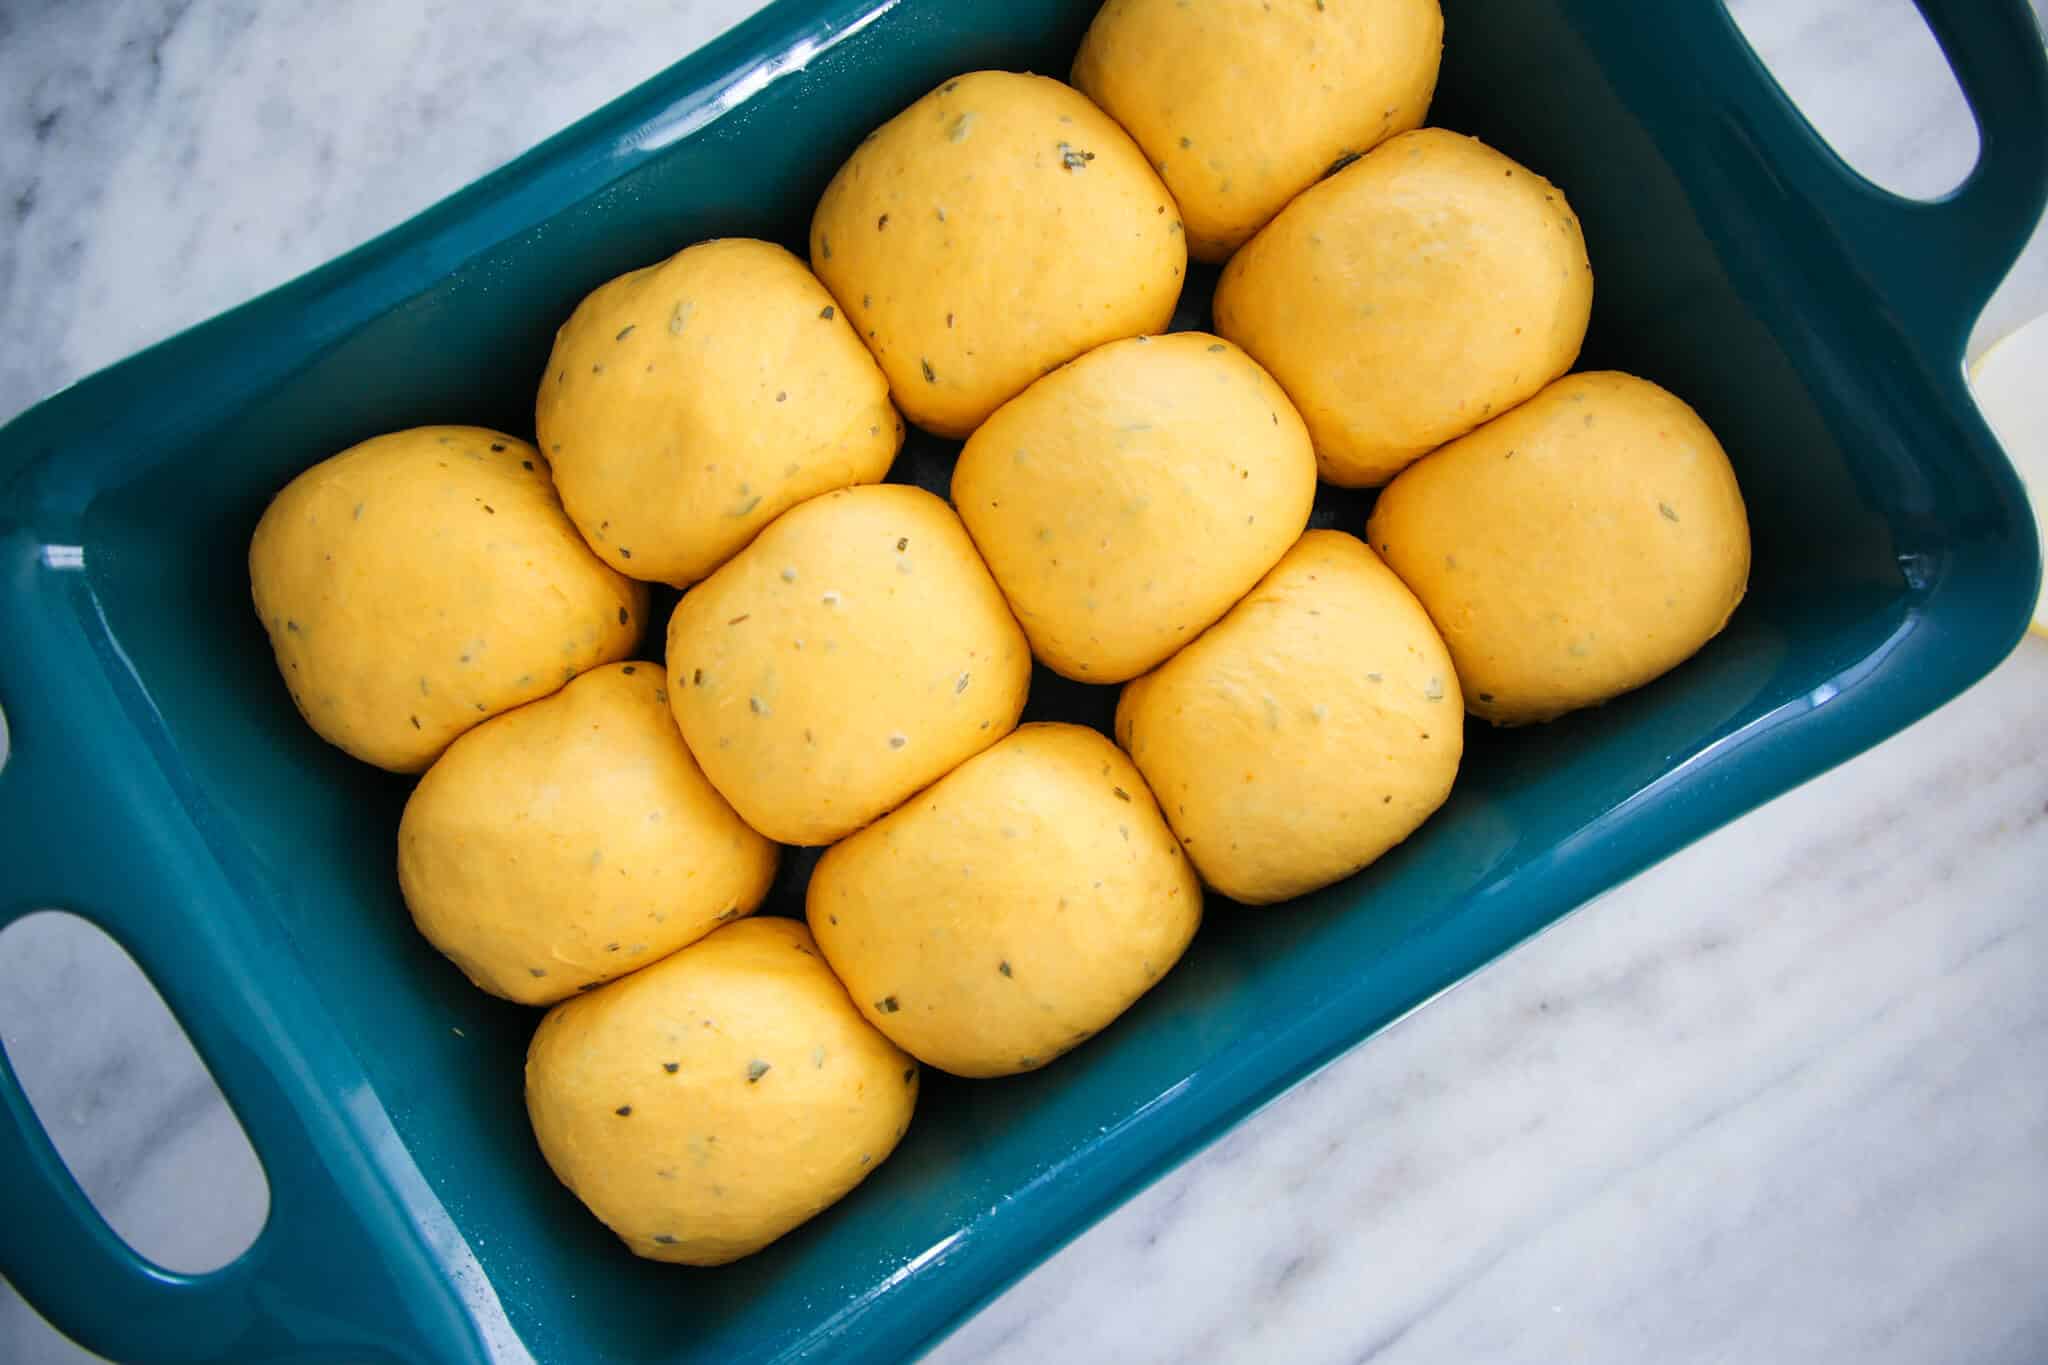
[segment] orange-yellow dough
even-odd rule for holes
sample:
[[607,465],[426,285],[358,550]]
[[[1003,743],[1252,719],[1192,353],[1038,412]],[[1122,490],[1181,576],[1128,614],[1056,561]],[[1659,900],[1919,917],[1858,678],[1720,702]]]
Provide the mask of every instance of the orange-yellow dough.
[[1117,738],[1147,779],[1181,844],[1208,885],[1241,902],[1270,903],[1303,894],[1358,871],[1407,837],[1447,799],[1462,755],[1463,710],[1450,656],[1415,597],[1362,542],[1336,531],[1309,531],[1248,597],[1205,634],[1161,667],[1125,686],[1116,713]]
[[1216,329],[1258,359],[1295,401],[1314,439],[1322,478],[1345,487],[1382,485],[1413,460],[1531,396],[1574,364],[1588,325],[1594,281],[1579,224],[1558,187],[1475,139],[1428,127],[1393,138],[1297,198],[1230,260],[1213,299]]
[[941,499],[912,486],[878,485],[830,493],[785,513],[740,554],[683,597],[671,620],[668,638],[669,700],[685,740],[710,780],[750,825],[782,843],[829,844],[880,815],[1014,729],[1027,695],[1031,662],[1028,644],[959,520]]
[[256,527],[249,553],[252,596],[293,699],[316,733],[359,759],[396,772],[422,772],[458,735],[489,717],[550,693],[584,670],[629,656],[643,632],[647,591],[593,557],[559,503],[546,462],[524,441],[485,428],[438,425],[375,437],[307,469],[278,494]]
[[985,70],[950,79],[873,132],[840,168],[817,205],[810,231],[810,261],[887,374],[896,403],[911,421],[942,436],[961,437],[1041,374],[1107,340],[1162,330],[1171,319],[1185,274],[1186,243],[1173,199],[1130,136],[1076,90],[1045,77]]
[[1129,131],[1161,174],[1183,210],[1191,256],[1220,262],[1331,167],[1423,122],[1435,88],[1442,51],[1443,19],[1437,0],[1349,0],[1325,4],[1302,0],[1109,0],[1097,14],[1074,61],[1073,83]]
[[414,788],[399,826],[400,887],[422,933],[485,991],[519,1002],[545,1005],[648,964],[757,907],[772,882],[778,847],[745,825],[705,779],[673,724],[661,666],[640,662],[608,665],[582,675],[554,695],[486,721],[456,740]]
[[766,917],[732,923],[652,966],[557,1006],[545,1016],[531,1043],[526,1064],[526,1104],[539,1147],[558,1177],[638,1256],[692,1265],[719,1265],[755,1252],[842,1198],[889,1156],[911,1121],[918,1090],[917,1065],[860,1017],[800,922]]
[[1687,659],[1720,631],[1745,594],[1751,547],[1744,503],[1727,456],[1712,432],[1686,403],[1653,383],[1616,372],[1569,375],[1520,407],[1412,466],[1381,493],[1368,527],[1369,540],[1426,605],[1450,646],[1471,712],[1501,725],[1544,721],[1641,686]]
[[1041,660],[1065,676],[1086,682],[1118,683],[1155,666],[1214,622],[1278,560],[1306,526],[1316,483],[1313,451],[1300,418],[1275,382],[1240,350],[1205,333],[1187,332],[1108,343],[1045,377],[998,410],[966,443],[952,475],[953,500]]
[[829,489],[879,481],[888,471],[904,434],[882,374],[825,288],[796,257],[774,243],[724,238],[694,245],[658,264],[615,278],[586,297],[559,331],[536,403],[539,444],[548,452],[565,507],[600,558],[631,577],[681,586],[703,579],[784,510]]
[[827,851],[808,885],[807,916],[818,943],[864,1016],[905,1050],[938,1068],[973,1078],[1005,1075],[1041,1067],[1113,1022],[1178,960],[1200,924],[1202,890],[1135,767],[1099,732],[1070,724],[1034,724],[971,759],[901,808]]

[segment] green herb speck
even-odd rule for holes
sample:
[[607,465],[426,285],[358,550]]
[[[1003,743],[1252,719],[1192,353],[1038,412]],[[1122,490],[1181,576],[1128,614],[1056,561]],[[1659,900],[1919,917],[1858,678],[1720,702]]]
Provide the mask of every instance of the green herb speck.
[[507,448],[503,443],[494,442],[489,445],[492,452],[501,453]]
[[747,1079],[750,1084],[755,1083],[771,1069],[771,1064],[758,1058],[750,1061],[747,1068]]
[[1664,518],[1675,523],[1679,521],[1679,517],[1675,510],[1667,503],[1659,502],[1659,511]]
[[955,691],[956,695],[963,693],[969,685],[971,680],[971,673],[963,672],[958,678],[956,682]]
[[876,1002],[876,1008],[879,1013],[892,1014],[899,1011],[900,1005],[895,996],[889,995]]
[[535,466],[531,460],[522,460],[522,466],[525,470],[530,471],[534,470]]
[[1112,788],[1114,796],[1118,799],[1127,803],[1131,802],[1132,798],[1128,792],[1120,786],[1117,786]]
[[751,613],[743,613],[729,619],[728,626],[733,626],[744,622],[750,618]]
[[826,305],[818,315],[820,319],[827,320],[832,320],[835,316],[835,308],[831,305]]
[[1013,978],[1013,971],[1011,965],[1007,960],[999,961],[998,969],[999,973],[1006,978]]
[[936,378],[934,370],[928,359],[921,358],[921,370],[927,383],[936,383]]
[[614,1111],[616,1115],[623,1117],[627,1117],[631,1115],[633,1108],[629,1105],[621,1105]]
[[889,219],[889,214],[885,212],[878,216],[877,225],[878,231],[885,230]]
[[679,1240],[670,1234],[662,1233],[654,1235],[653,1241],[659,1244],[668,1245],[674,1244]]
[[615,341],[622,341],[636,329],[636,324],[628,324],[615,335]]
[[530,975],[536,978],[542,978],[548,975],[547,969],[543,967],[529,967]]

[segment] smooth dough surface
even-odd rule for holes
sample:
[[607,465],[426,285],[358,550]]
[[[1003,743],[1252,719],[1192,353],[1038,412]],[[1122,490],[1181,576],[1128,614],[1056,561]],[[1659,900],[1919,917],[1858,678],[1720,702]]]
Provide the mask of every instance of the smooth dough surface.
[[1239,349],[1205,333],[1187,332],[1108,343],[1045,377],[998,410],[967,442],[954,469],[953,501],[1042,661],[1065,676],[1087,682],[1120,683],[1158,664],[1216,620],[1276,562],[1306,527],[1317,471],[1307,431],[1280,387]]
[[1462,755],[1463,711],[1450,656],[1415,597],[1362,542],[1341,532],[1307,532],[1251,594],[1196,642],[1124,689],[1115,715],[1118,740],[1145,775],[1181,844],[1208,885],[1242,903],[1270,903],[1303,894],[1357,872],[1409,836],[1447,799]]
[[1031,661],[1027,642],[958,518],[942,500],[915,487],[880,484],[830,493],[794,508],[681,601],[671,619],[668,638],[669,699],[684,737],[710,780],[749,824],[783,843],[828,844],[880,815],[1014,729],[1028,691]]
[[917,1065],[857,1013],[800,922],[764,917],[730,924],[659,963],[553,1008],[529,1045],[525,1094],[535,1137],[555,1174],[638,1256],[693,1265],[721,1265],[758,1250],[841,1199],[890,1155],[911,1120],[918,1091]]
[[870,134],[835,175],[816,208],[810,232],[810,259],[886,372],[897,404],[914,423],[943,436],[962,437],[1038,376],[1107,340],[1163,330],[1173,315],[1185,272],[1187,246],[1174,200],[1131,138],[1079,92],[1046,77],[986,70],[949,80]]
[[1335,164],[1423,123],[1433,94],[1442,54],[1443,22],[1438,0],[1348,0],[1327,4],[1257,0],[1110,0],[1096,15],[1073,65],[1073,82],[1132,134],[1174,194],[1184,215],[1191,256],[1220,262]]
[[587,296],[559,331],[536,403],[536,427],[566,508],[598,555],[627,576],[682,586],[702,579],[787,508],[829,489],[881,480],[905,434],[882,373],[826,290],[797,257],[772,243],[737,238],[701,242],[656,265],[614,279]]
[[1293,398],[1314,438],[1323,479],[1344,486],[1382,485],[1414,459],[1517,404],[1569,369],[1578,355],[1590,317],[1593,277],[1580,227],[1561,189],[1477,140],[1431,127],[1396,136],[1297,198],[1229,261],[1213,299],[1216,328],[1256,358]]
[[1543,721],[1639,687],[1686,660],[1721,630],[1746,592],[1751,549],[1745,506],[1727,455],[1710,429],[1686,403],[1649,381],[1612,371],[1567,376],[1525,404],[1412,466],[1380,495],[1368,527],[1370,541],[1422,600],[1445,635],[1473,713],[1501,725]]
[[401,890],[421,932],[484,990],[521,1003],[546,1004],[647,965],[757,907],[773,879],[778,849],[745,825],[705,779],[677,731],[668,706],[665,675],[658,664],[638,662],[605,666],[582,675],[551,696],[486,721],[456,740],[414,788],[400,823],[398,867]]
[[1110,1024],[1176,963],[1200,924],[1201,888],[1135,767],[1103,735],[1079,725],[1034,723],[975,757],[895,812],[833,847],[818,864],[809,886],[806,916],[827,959],[866,1018],[914,1056],[944,1070],[972,1078],[1006,1075],[1041,1067]]
[[367,440],[306,470],[274,498],[253,534],[249,556],[253,600],[293,699],[316,733],[359,759],[396,772],[421,772],[460,734],[490,716],[551,693],[582,671],[629,656],[645,630],[646,590],[593,557],[559,503],[546,462],[524,441],[481,427],[442,426],[411,429]]

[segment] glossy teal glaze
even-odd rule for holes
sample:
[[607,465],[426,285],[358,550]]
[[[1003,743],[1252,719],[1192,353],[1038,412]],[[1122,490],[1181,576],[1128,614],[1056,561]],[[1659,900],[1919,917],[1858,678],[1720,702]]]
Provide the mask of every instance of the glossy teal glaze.
[[[408,784],[354,764],[307,732],[283,692],[248,601],[244,547],[264,503],[295,471],[368,434],[425,421],[481,422],[523,432],[553,326],[589,286],[700,237],[748,233],[801,245],[810,203],[859,134],[949,74],[990,65],[1063,72],[1093,0],[787,0],[504,170],[338,262],[49,399],[0,435],[0,689],[16,751],[0,778],[0,921],[46,904],[74,908],[110,929],[152,975],[233,1100],[270,1176],[271,1220],[248,1254],[214,1275],[179,1277],[140,1262],[92,1214],[0,1062],[0,1270],[78,1340],[121,1360],[320,1358],[483,1361],[507,1326],[542,1360],[902,1359],[1073,1234],[1295,1079],[1594,895],[1724,821],[1899,729],[1986,672],[2023,630],[2040,567],[2022,491],[1964,392],[1965,333],[2040,212],[2048,169],[2048,73],[2025,0],[1921,0],[1980,118],[1981,167],[1942,203],[1907,203],[1856,180],[1802,124],[1712,0],[1448,0],[1447,68],[1433,121],[1484,136],[1565,186],[1584,221],[1600,280],[1586,362],[1645,373],[1691,400],[1725,438],[1749,498],[1757,548],[1751,596],[1727,632],[1683,670],[1606,708],[1530,732],[1473,730],[1457,795],[1421,834],[1361,876],[1280,912],[1216,905],[1189,959],[1116,1028],[1044,1073],[994,1084],[932,1079],[910,1139],[857,1195],[755,1259],[712,1272],[636,1262],[551,1179],[526,1131],[519,1066],[535,1014],[481,997],[413,934],[391,876],[393,827]],[[1039,675],[1031,714],[1106,722],[1113,694]],[[917,437],[897,473],[943,491],[954,446]],[[1317,521],[1360,529],[1367,498],[1326,493]],[[1195,272],[1180,325],[1203,322],[1213,272]],[[791,857],[776,904],[794,910],[810,860]]]

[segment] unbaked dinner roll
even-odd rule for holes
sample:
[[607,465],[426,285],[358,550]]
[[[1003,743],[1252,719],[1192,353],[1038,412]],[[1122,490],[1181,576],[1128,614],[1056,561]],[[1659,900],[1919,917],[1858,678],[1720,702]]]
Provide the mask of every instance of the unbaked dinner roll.
[[920,1076],[914,1062],[859,1016],[800,922],[766,917],[735,922],[648,968],[557,1006],[544,1018],[530,1045],[526,1067],[526,1107],[541,1151],[560,1180],[638,1256],[693,1265],[719,1265],[757,1251],[842,1198],[889,1156],[912,1120]]
[[1297,198],[1230,260],[1214,296],[1215,328],[1259,360],[1296,402],[1314,439],[1323,479],[1344,486],[1382,485],[1412,460],[1528,398],[1574,364],[1588,325],[1594,280],[1579,224],[1558,187],[1475,139],[1427,127],[1390,140]]
[[1300,418],[1274,381],[1239,349],[1205,333],[1187,332],[1108,343],[1045,377],[998,410],[966,443],[952,475],[953,500],[1042,661],[1065,676],[1086,682],[1119,683],[1156,665],[1213,623],[1277,561],[1306,526],[1316,483],[1313,451]]
[[673,724],[660,665],[624,662],[586,672],[557,693],[484,722],[455,741],[414,788],[400,823],[398,869],[403,896],[423,934],[485,991],[523,1003],[546,1004],[649,964],[758,906],[775,874],[777,847],[745,825],[702,775]]
[[597,554],[627,576],[682,586],[707,576],[785,509],[827,490],[881,480],[904,438],[885,378],[825,289],[799,259],[777,245],[751,239],[721,239],[692,246],[655,265],[618,277],[588,295],[558,332],[535,407],[539,442],[551,461],[565,507]]
[[1751,547],[1744,503],[1728,458],[1711,430],[1686,403],[1651,382],[1611,371],[1568,376],[1513,411],[1415,464],[1381,493],[1369,524],[1370,541],[1427,606],[1450,646],[1471,712],[1501,725],[1543,721],[1641,686],[1690,657],[1721,630],[1746,592]]
[[1362,542],[1336,531],[1309,531],[1248,597],[1205,634],[1161,667],[1125,686],[1116,713],[1116,737],[1146,777],[1181,844],[1208,885],[1239,901],[1265,904],[1298,896],[1360,870],[1407,837],[1447,799],[1462,755],[1463,713],[1451,658],[1417,600]]
[[484,427],[438,426],[406,430],[370,439],[304,471],[276,496],[256,528],[248,554],[253,600],[292,698],[316,733],[359,759],[396,772],[421,772],[462,732],[493,715],[552,692],[582,671],[629,656],[644,630],[646,588],[610,570],[591,553],[558,502],[546,462],[527,443]]
[[841,167],[816,207],[810,234],[810,262],[885,370],[897,404],[912,421],[942,436],[961,437],[1041,374],[1107,340],[1162,330],[1172,318],[1183,280],[1187,249],[1179,215],[1166,188],[1128,135],[1081,94],[1047,77],[985,70],[949,80],[873,132]]
[[1299,0],[1109,0],[1096,15],[1073,65],[1073,82],[1132,134],[1176,197],[1186,225],[1191,256],[1220,262],[1304,190],[1335,166],[1423,123],[1434,91],[1442,52],[1443,21],[1437,0],[1348,0],[1328,4]]
[[958,768],[909,803],[827,851],[809,882],[806,914],[823,952],[866,1018],[908,1052],[941,1069],[971,1077],[999,1076],[1041,1067],[1107,1026],[1176,963],[1200,924],[1201,889],[1135,767],[1095,730],[1068,724],[1028,725]]
[[828,844],[875,818],[1012,730],[1025,702],[1031,663],[1028,644],[958,518],[942,500],[917,488],[882,484],[827,494],[789,511],[725,566],[684,596],[671,619],[668,638],[669,699],[681,731],[705,773],[749,824],[783,843]]

